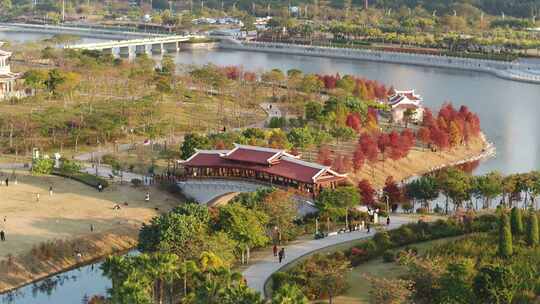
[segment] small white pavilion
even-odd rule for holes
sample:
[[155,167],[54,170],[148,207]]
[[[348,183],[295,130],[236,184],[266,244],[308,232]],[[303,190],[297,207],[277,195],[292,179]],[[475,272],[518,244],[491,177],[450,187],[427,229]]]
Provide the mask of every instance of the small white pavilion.
[[[9,59],[12,55],[11,52],[0,50],[0,100],[13,97],[19,98],[25,96],[25,92],[21,90],[17,90],[15,86],[16,82],[21,76],[19,73],[15,73],[11,72],[9,63]],[[4,43],[0,41],[0,48]]]

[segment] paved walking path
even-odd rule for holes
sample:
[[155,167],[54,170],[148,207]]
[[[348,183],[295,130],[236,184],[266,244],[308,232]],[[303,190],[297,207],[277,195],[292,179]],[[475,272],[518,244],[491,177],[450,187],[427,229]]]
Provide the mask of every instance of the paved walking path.
[[[295,244],[289,246],[285,246],[285,260],[280,264],[271,252],[249,267],[242,273],[247,281],[248,286],[264,295],[264,284],[270,277],[274,273],[278,271],[286,265],[306,255],[323,248],[331,246],[356,240],[366,239],[372,237],[375,232],[373,228],[369,234],[364,230],[340,234],[317,240],[311,240]],[[417,221],[419,218],[404,216],[392,216],[389,229],[395,229],[405,224]],[[381,222],[386,220],[381,218]]]

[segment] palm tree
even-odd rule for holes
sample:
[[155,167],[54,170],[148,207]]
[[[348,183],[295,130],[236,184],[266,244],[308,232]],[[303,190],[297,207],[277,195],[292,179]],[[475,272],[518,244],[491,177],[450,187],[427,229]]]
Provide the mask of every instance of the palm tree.
[[109,291],[112,295],[113,300],[119,298],[117,293],[121,283],[126,276],[124,271],[126,267],[127,262],[124,256],[109,256],[105,261],[100,267],[103,272],[103,275],[110,279],[112,283],[112,287]]
[[187,296],[187,288],[188,274],[192,274],[192,275],[199,272],[199,270],[195,262],[190,260],[186,261],[185,261],[180,265],[179,272],[183,279],[183,287],[184,297]]
[[179,259],[177,255],[173,254],[165,254],[158,253],[151,255],[148,264],[151,275],[154,280],[154,285],[157,290],[157,303],[162,304],[164,296],[164,288],[165,282],[173,283],[165,278],[173,278],[178,269],[178,264]]

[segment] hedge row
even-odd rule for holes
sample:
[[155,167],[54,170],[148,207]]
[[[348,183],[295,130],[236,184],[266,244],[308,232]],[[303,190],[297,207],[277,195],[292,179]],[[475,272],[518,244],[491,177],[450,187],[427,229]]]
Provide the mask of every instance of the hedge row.
[[462,235],[470,233],[491,231],[496,228],[498,222],[496,216],[491,214],[488,214],[475,217],[466,218],[462,221],[457,221],[453,219],[443,220],[438,220],[434,222],[425,222],[421,221],[404,225],[397,229],[386,231],[376,233],[372,239],[364,241],[345,251],[345,255],[349,257],[352,265],[356,266],[370,259],[382,255],[387,249],[393,249],[417,243],[438,239]]
[[104,189],[105,188],[109,186],[109,185],[108,181],[100,177],[98,177],[94,175],[82,172],[69,173],[56,170],[51,173],[54,175],[60,176],[78,181],[82,183],[92,187],[97,188],[100,182]]

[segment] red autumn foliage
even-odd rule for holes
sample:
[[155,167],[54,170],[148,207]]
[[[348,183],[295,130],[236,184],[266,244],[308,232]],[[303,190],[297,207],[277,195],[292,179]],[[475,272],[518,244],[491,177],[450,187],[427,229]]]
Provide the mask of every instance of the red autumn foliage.
[[384,162],[386,155],[388,151],[387,151],[390,146],[390,138],[388,134],[386,133],[380,133],[377,137],[377,146]]
[[374,205],[375,203],[375,191],[371,184],[368,180],[364,179],[362,179],[358,184],[358,188],[361,196],[362,198],[362,203],[365,205]]
[[347,117],[346,121],[346,125],[351,128],[355,130],[358,134],[361,130],[361,124],[362,126],[360,115],[359,113],[350,113]]
[[378,119],[377,110],[373,108],[369,107],[371,108],[368,108],[368,120],[370,119],[374,120],[378,125]]
[[248,82],[255,82],[257,79],[257,75],[255,73],[251,72],[244,72],[243,79]]
[[357,145],[357,146],[353,155],[353,167],[356,173],[357,172],[363,167],[363,166],[365,162],[365,156],[360,145]]
[[332,164],[332,160],[331,157],[332,153],[328,147],[326,146],[322,146],[319,150],[317,158],[317,162],[326,166],[330,166]]
[[392,176],[388,176],[385,182],[385,185],[383,189],[383,193],[387,196],[390,204],[392,204],[400,202],[403,198],[403,194],[401,190]]
[[430,130],[428,127],[423,127],[419,129],[417,133],[417,138],[423,143],[427,145],[428,145],[431,143]]
[[[354,95],[365,100],[383,99],[387,97],[387,93],[388,91],[385,85],[377,81],[360,78],[355,76],[349,75],[349,76],[354,82],[355,86],[353,90]],[[317,75],[318,78],[323,82],[326,89],[331,90],[336,88],[337,83],[342,77],[338,74],[333,75]]]
[[379,151],[376,142],[371,135],[365,133],[360,136],[359,140],[359,144],[365,157],[369,162],[373,162],[377,160]]
[[241,73],[242,75],[241,69],[237,66],[226,66],[222,68],[222,71],[228,79],[235,80],[236,80],[240,79]]
[[339,154],[335,158],[332,164],[332,169],[337,172],[340,173],[346,173],[351,169],[352,163],[350,157]]

